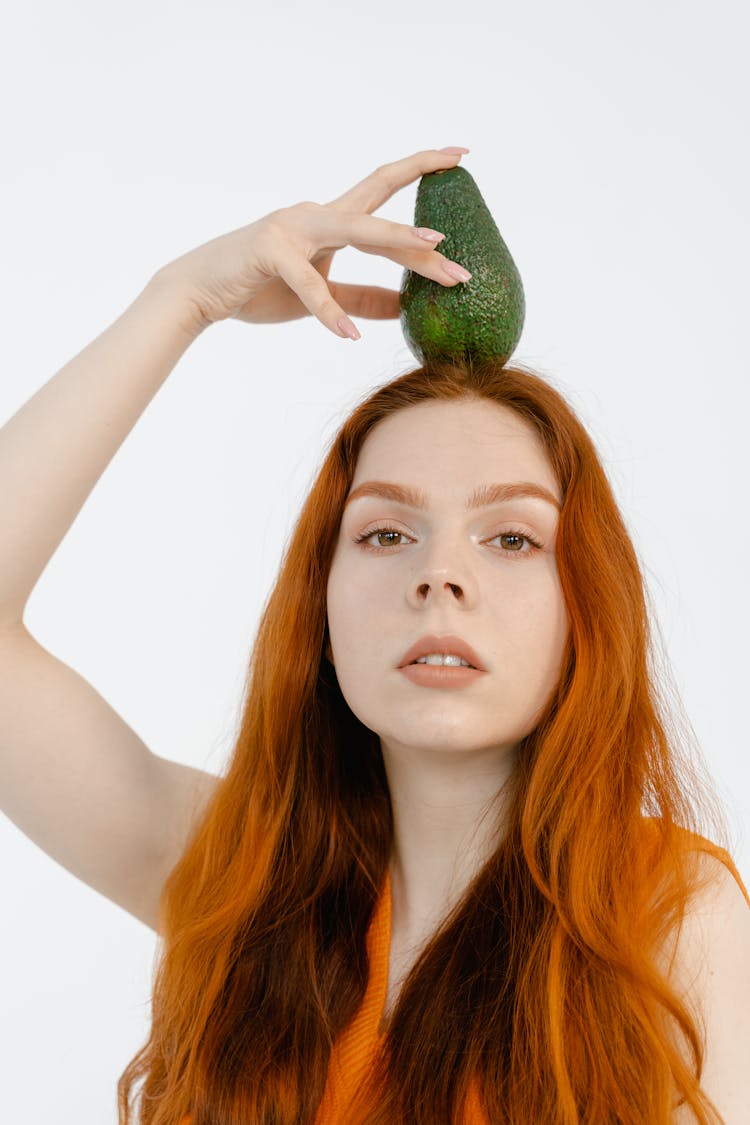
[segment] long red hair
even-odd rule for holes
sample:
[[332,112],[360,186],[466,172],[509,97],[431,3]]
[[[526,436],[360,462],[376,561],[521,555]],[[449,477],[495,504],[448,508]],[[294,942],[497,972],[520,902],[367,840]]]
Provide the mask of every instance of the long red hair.
[[[721,1121],[699,1084],[704,1054],[699,1018],[659,972],[654,952],[680,922],[687,904],[710,874],[693,861],[705,837],[731,849],[725,813],[680,713],[665,661],[656,647],[640,565],[594,444],[568,403],[548,381],[526,367],[468,360],[420,366],[377,389],[355,409],[333,440],[286,549],[279,576],[262,615],[247,677],[241,726],[225,776],[162,892],[160,922],[163,947],[155,975],[150,1036],[118,1082],[119,1125],[175,1125],[189,1112],[193,1125],[305,1125],[313,1122],[324,1089],[332,1044],[361,1005],[368,977],[366,936],[390,857],[393,815],[379,740],[348,708],[327,659],[326,587],[343,509],[363,442],[377,422],[416,403],[478,397],[514,410],[538,432],[561,487],[563,501],[557,537],[557,566],[572,629],[558,684],[536,728],[522,741],[506,836],[423,952],[402,989],[373,1078],[379,1106],[361,1119],[368,1125],[431,1125],[456,1120],[474,1076],[489,1122],[668,1124],[679,1098],[692,1108],[700,1125]],[[136,1107],[133,1086],[143,1080]]]

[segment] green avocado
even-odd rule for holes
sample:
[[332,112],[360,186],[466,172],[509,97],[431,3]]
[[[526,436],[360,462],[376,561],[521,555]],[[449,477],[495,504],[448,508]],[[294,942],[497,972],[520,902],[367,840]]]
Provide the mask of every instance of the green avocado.
[[409,269],[404,270],[400,291],[400,320],[405,339],[415,356],[424,364],[430,360],[469,356],[479,360],[494,358],[505,364],[517,346],[524,322],[525,302],[520,274],[472,176],[463,166],[424,175],[418,184],[414,224],[443,232],[447,237],[435,247],[443,256],[464,266],[473,275],[469,281],[446,287]]

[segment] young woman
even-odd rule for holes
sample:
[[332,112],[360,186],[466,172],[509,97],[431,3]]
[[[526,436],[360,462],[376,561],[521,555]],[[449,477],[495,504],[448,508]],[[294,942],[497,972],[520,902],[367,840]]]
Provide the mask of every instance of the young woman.
[[342,425],[303,508],[260,624],[249,674],[242,727],[225,775],[219,779],[153,755],[87,683],[38,645],[22,622],[33,586],[103,469],[185,350],[208,326],[231,317],[259,324],[312,314],[338,336],[357,335],[348,316],[398,317],[398,293],[327,280],[334,252],[345,245],[389,258],[444,285],[462,285],[430,234],[371,215],[399,189],[429,172],[454,166],[465,149],[427,150],[382,167],[329,204],[299,203],[198,247],[160,270],[122,317],[47,383],[0,431],[2,567],[0,681],[3,807],[16,824],[70,870],[156,929],[164,943],[154,987],[151,1036],[119,1080],[120,1125],[295,1125],[484,1122],[656,1125],[697,1121],[740,1125],[748,1107],[750,899],[727,847],[721,807],[686,758],[654,663],[643,583],[635,553],[591,439],[561,395],[527,368],[470,360],[422,366],[375,391]]

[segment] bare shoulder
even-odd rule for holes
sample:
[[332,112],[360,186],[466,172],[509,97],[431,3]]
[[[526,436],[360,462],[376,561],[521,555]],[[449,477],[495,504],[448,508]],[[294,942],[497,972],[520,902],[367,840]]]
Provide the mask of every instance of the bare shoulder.
[[[710,881],[694,898],[673,948],[671,959],[671,973],[675,985],[697,1010],[705,1026],[705,1064],[701,1085],[723,1115],[726,1125],[737,1125],[748,1120],[750,1101],[750,925],[750,905],[734,875],[720,859],[702,851],[697,857],[700,876],[709,875]],[[692,1123],[695,1117],[682,1107],[674,1116],[677,1125]]]

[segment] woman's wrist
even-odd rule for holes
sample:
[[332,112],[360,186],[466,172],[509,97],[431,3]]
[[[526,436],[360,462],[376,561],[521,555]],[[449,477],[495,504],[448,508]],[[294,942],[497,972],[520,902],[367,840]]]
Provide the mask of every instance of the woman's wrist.
[[158,270],[150,279],[142,293],[148,298],[161,302],[168,314],[174,317],[178,325],[190,342],[197,338],[211,323],[202,316],[197,299],[188,281],[169,265]]

